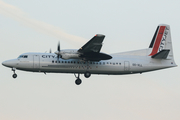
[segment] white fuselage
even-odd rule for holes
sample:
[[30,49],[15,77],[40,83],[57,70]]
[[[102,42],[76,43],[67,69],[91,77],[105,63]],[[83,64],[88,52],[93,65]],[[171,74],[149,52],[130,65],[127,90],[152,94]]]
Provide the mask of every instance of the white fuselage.
[[25,55],[29,57],[25,58],[21,57],[16,59],[10,60],[3,62],[3,65],[13,68],[26,71],[52,73],[84,73],[88,71],[92,74],[115,74],[113,75],[128,74],[139,73],[162,69],[176,66],[173,60],[163,59],[153,59],[149,56],[128,55],[112,54],[112,59],[108,60],[102,60],[98,62],[89,61],[85,61],[77,59],[71,59],[65,60],[60,58],[58,59],[56,54],[50,53],[24,53],[26,54],[22,54],[22,56]]

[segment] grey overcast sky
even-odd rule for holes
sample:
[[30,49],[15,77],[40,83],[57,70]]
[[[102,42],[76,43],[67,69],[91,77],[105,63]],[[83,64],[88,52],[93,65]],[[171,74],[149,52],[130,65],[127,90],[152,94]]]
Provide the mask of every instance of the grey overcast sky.
[[[89,0],[15,0],[0,0],[0,62],[9,59],[16,58],[21,54],[25,52],[43,52],[47,51],[51,48],[53,52],[56,51],[58,41],[61,41],[61,49],[79,48],[97,33],[106,35],[102,50],[108,53],[113,53],[146,48],[149,46],[157,25],[162,23],[171,25],[171,31],[174,53],[176,64],[180,64],[179,46],[180,30],[180,13],[179,0]],[[93,75],[88,80],[82,76],[83,84],[79,86],[74,85],[75,78],[73,74],[52,74],[34,73],[21,71],[17,71],[18,77],[15,81],[13,78],[11,69],[0,66],[0,120],[121,120],[180,120],[180,80],[179,67],[146,73],[142,74],[117,76],[99,75]]]

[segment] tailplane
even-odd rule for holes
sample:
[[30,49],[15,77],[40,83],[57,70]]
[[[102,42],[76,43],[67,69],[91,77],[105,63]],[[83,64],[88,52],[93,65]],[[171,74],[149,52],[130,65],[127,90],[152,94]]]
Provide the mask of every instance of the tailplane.
[[171,40],[170,26],[165,24],[160,24],[157,28],[152,40],[149,47],[150,51],[149,57],[150,56],[155,59],[173,59],[172,41]]

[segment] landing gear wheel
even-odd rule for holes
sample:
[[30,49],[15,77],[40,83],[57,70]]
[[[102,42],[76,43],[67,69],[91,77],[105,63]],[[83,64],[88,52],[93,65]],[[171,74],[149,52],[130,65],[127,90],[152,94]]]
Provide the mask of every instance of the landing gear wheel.
[[84,77],[89,78],[91,75],[91,73],[87,71],[84,73]]
[[78,78],[75,82],[77,84],[75,85],[80,85],[82,82],[82,80]]
[[75,73],[74,72],[74,76],[78,79],[75,80],[75,84],[78,85],[79,85],[83,82],[82,81],[80,78],[80,74],[79,72],[77,77]]
[[13,74],[12,77],[15,78],[17,77],[17,74]]

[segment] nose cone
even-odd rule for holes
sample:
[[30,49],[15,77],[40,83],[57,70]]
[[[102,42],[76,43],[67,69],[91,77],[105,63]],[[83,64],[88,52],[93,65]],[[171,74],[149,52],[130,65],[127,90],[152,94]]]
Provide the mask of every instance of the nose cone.
[[5,62],[2,62],[3,67],[4,66],[8,66],[8,62],[7,61],[3,61]]
[[2,62],[2,64],[4,67],[6,63],[4,62],[6,61]]
[[8,67],[15,67],[17,63],[17,60],[13,59],[14,60],[9,60],[2,62],[2,65]]

